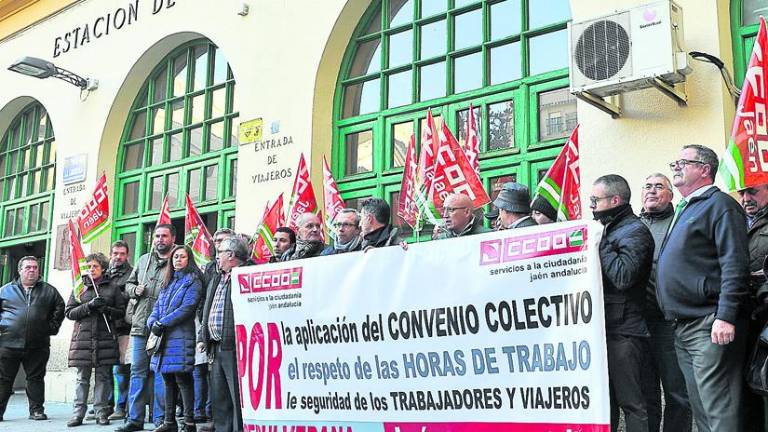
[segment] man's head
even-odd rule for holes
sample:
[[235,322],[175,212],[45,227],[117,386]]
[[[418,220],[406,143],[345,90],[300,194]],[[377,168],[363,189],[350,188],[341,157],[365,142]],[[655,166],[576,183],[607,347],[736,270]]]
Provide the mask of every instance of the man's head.
[[664,211],[672,201],[673,197],[672,185],[668,177],[660,173],[654,173],[647,177],[641,193],[641,200],[643,204],[643,208],[650,213],[656,213]]
[[155,228],[153,238],[153,242],[155,249],[159,255],[163,256],[169,254],[171,250],[175,245],[176,237],[176,232],[175,227],[171,224],[158,224]]
[[471,222],[474,210],[474,206],[472,201],[467,195],[461,194],[451,194],[446,197],[443,206],[443,218],[445,222],[445,228],[456,233],[462,232],[467,226]]
[[223,240],[221,244],[217,247],[216,256],[217,263],[220,269],[225,272],[229,272],[232,268],[240,266],[248,260],[250,256],[250,251],[246,243],[234,236],[227,239]]
[[600,177],[593,183],[592,194],[590,197],[590,207],[594,213],[609,210],[629,202],[631,198],[631,191],[627,182],[623,177],[613,174]]
[[118,267],[125,264],[128,260],[129,246],[124,240],[119,240],[114,242],[111,246],[110,255],[110,265],[113,267]]
[[38,281],[40,274],[39,264],[37,258],[33,256],[23,256],[18,263],[18,269],[21,284],[26,287],[31,287]]
[[362,235],[366,235],[388,224],[390,220],[390,206],[385,200],[378,198],[368,198],[362,202],[360,213],[360,224]]
[[298,239],[304,241],[322,241],[322,223],[320,219],[317,215],[308,212],[300,215],[297,221],[298,229]]
[[288,227],[279,227],[276,231],[273,238],[273,246],[275,255],[279,257],[288,250],[295,244],[296,240],[296,236],[293,230]]
[[339,213],[338,213],[333,224],[337,234],[336,242],[343,244],[347,244],[355,238],[360,236],[360,215],[356,209],[346,208]]
[[700,145],[685,145],[679,154],[679,159],[670,163],[670,167],[673,172],[673,176],[672,183],[681,193],[685,198],[691,193],[702,187],[713,184],[718,169],[719,163],[716,153],[710,148]]
[[507,182],[502,187],[493,203],[499,210],[500,225],[504,227],[509,227],[518,220],[530,215],[530,197],[528,188],[521,184],[514,182]]
[[215,252],[218,247],[224,240],[235,236],[235,232],[231,229],[227,228],[221,228],[216,231],[213,236],[213,243],[212,248],[213,246]]
[[740,202],[746,213],[751,217],[753,216],[768,205],[768,183],[756,186],[750,187],[738,191],[740,198]]

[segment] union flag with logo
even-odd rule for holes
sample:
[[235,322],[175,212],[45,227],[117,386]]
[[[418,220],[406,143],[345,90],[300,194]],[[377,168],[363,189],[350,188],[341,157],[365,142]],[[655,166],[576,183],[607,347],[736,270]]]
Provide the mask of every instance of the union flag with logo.
[[107,197],[106,175],[102,174],[97,183],[90,200],[86,204],[79,213],[77,217],[77,223],[82,235],[82,239],[84,243],[89,243],[99,235],[109,228],[111,224],[110,220],[108,196]]

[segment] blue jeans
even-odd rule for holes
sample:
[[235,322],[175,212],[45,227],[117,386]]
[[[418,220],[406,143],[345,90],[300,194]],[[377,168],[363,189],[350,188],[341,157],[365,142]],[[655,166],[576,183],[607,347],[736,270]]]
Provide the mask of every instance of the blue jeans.
[[128,396],[128,390],[130,379],[130,365],[115,365],[113,368],[113,375],[115,382],[115,394],[114,399],[116,403],[115,406],[115,411],[126,411],[126,407]]
[[[131,343],[132,349],[131,353],[130,382],[128,400],[128,421],[132,423],[143,425],[145,416],[145,409],[149,389],[147,381],[150,370],[150,359],[145,350],[147,338],[143,336],[131,336]],[[158,425],[164,417],[164,384],[161,374],[155,374],[153,387],[154,391],[153,422]]]
[[193,372],[194,386],[194,416],[211,418],[211,401],[209,393],[208,364],[195,365]]

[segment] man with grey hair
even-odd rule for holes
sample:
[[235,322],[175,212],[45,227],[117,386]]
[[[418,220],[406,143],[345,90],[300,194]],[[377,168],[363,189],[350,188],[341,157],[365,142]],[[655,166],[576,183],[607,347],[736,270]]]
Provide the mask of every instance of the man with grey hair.
[[743,308],[748,296],[749,258],[745,212],[736,201],[713,185],[719,163],[715,151],[700,145],[686,145],[670,165],[673,174],[673,184],[683,196],[675,210],[671,227],[661,247],[657,270],[657,293],[659,304],[667,319],[675,320],[675,347],[679,364],[684,376],[694,417],[699,431],[743,431],[742,409],[743,367],[747,318]]
[[56,288],[41,280],[38,259],[32,256],[24,256],[18,263],[19,278],[0,288],[0,421],[2,421],[9,399],[13,392],[13,383],[20,366],[23,366],[26,374],[26,390],[29,406],[29,420],[46,420],[47,416],[44,412],[45,390],[44,380],[50,352],[50,336],[57,334],[64,318],[65,302]]
[[663,420],[664,432],[690,432],[692,427],[692,416],[684,377],[678,364],[674,344],[674,322],[666,320],[659,306],[656,294],[656,276],[659,251],[674,216],[672,185],[668,177],[660,173],[653,173],[647,177],[641,191],[641,200],[643,207],[640,216],[641,220],[649,229],[654,239],[654,250],[653,263],[645,294],[644,315],[650,334],[648,363],[643,376],[649,422],[649,432],[659,432],[662,421],[662,383],[665,402]]
[[281,261],[288,261],[319,256],[323,250],[325,246],[322,240],[322,223],[319,217],[313,213],[303,213],[297,220],[298,227],[296,244],[294,248],[285,252],[281,258]]
[[507,182],[502,187],[493,203],[495,207],[499,209],[499,218],[500,222],[498,228],[500,230],[528,227],[538,225],[531,217],[530,199],[529,190],[526,186],[515,182]]
[[210,372],[213,422],[215,431],[242,431],[242,415],[240,406],[235,337],[235,330],[231,292],[231,272],[233,268],[248,264],[251,254],[247,244],[237,237],[229,237],[217,246],[216,255],[219,271],[207,286],[206,300],[203,309],[203,318],[197,338],[198,351],[207,353],[210,365]]
[[642,372],[649,333],[642,314],[646,287],[652,263],[654,246],[652,236],[648,229],[633,212],[630,206],[631,191],[626,180],[618,175],[606,175],[597,179],[593,185],[590,204],[595,219],[606,227],[599,248],[603,285],[612,431],[617,429],[619,422],[619,408],[624,412],[627,432],[648,431],[648,416],[642,384]]
[[333,222],[333,227],[336,233],[334,244],[325,248],[320,255],[330,255],[356,251],[361,250],[361,244],[360,215],[356,209],[349,208],[345,208],[338,213]]

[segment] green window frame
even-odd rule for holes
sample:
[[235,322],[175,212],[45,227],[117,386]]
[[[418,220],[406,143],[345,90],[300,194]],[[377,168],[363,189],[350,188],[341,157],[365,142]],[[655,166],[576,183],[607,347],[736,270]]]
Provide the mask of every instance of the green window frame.
[[201,214],[215,217],[215,228],[233,223],[228,216],[235,208],[238,131],[234,77],[224,54],[217,46],[205,39],[198,39],[179,46],[158,64],[146,80],[133,104],[124,128],[118,152],[116,188],[117,206],[113,239],[128,239],[134,242],[136,258],[143,252],[147,244],[147,226],[151,227],[156,222],[163,198],[168,195],[172,218],[184,215],[185,192],[189,194]]
[[[439,123],[444,121],[462,143],[465,115],[471,103],[480,116],[481,151],[480,162],[482,179],[490,190],[495,186],[491,182],[513,174],[516,180],[532,188],[536,186],[538,170],[552,163],[576,123],[575,99],[568,93],[568,56],[567,23],[570,19],[569,1],[535,2],[531,0],[377,0],[369,7],[355,31],[345,54],[335,92],[332,155],[332,168],[343,197],[352,208],[367,196],[385,198],[393,209],[393,222],[415,241],[415,234],[395,217],[405,151],[410,134],[414,131],[418,150],[421,139],[420,129],[429,107]],[[544,111],[550,116],[540,128],[539,113]]]
[[730,6],[733,57],[734,59],[734,80],[737,87],[741,88],[746,71],[747,64],[749,60],[757,34],[759,27],[759,13],[755,13],[752,9],[756,6],[768,7],[768,2],[751,0],[732,0]]

